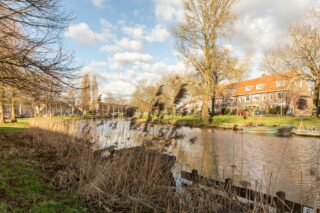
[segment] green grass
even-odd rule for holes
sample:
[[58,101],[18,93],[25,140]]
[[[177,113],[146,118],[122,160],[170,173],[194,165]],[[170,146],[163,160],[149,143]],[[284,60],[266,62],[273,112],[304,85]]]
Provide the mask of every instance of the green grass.
[[25,139],[18,136],[16,132],[2,132],[0,142],[0,213],[13,212],[34,212],[38,213],[57,212],[88,212],[85,199],[81,196],[70,189],[69,191],[58,191],[50,185],[50,178],[52,178],[52,172],[56,166],[57,162],[53,161],[44,161],[34,155],[30,148],[27,148]]
[[[235,125],[244,126],[254,126],[259,125],[272,126],[276,125],[277,126],[290,126],[306,128],[320,128],[320,119],[313,117],[301,117],[279,116],[249,116],[247,120],[244,120],[242,116],[224,115],[215,116],[213,119],[213,123],[211,124],[207,121],[201,120],[199,116],[193,115],[183,116],[165,116],[163,120],[164,123],[178,124],[192,126],[206,126],[210,127],[215,126],[231,126]],[[141,121],[145,121],[144,117]]]
[[22,131],[29,127],[29,124],[32,118],[18,118],[17,121],[18,122],[12,123],[8,120],[7,121],[6,119],[4,124],[0,124],[0,132],[15,132]]

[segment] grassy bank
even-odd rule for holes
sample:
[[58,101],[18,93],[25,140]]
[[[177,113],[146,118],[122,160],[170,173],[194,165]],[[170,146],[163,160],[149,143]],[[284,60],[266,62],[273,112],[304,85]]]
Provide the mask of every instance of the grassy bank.
[[52,177],[57,171],[61,162],[56,158],[50,158],[50,156],[43,156],[36,152],[25,137],[22,131],[28,125],[23,125],[23,121],[19,124],[1,125],[0,142],[0,212],[48,212],[88,212],[86,201],[83,197],[78,194],[71,188],[67,190],[59,190],[52,186],[51,181]]
[[[320,128],[320,119],[312,117],[300,117],[278,116],[252,116],[248,117],[245,121],[242,116],[223,115],[215,116],[211,125],[208,121],[202,121],[199,116],[193,115],[183,116],[165,116],[163,120],[164,123],[185,125],[190,126],[197,126],[218,127],[238,125],[241,126],[255,126],[259,125],[270,126],[276,125],[277,126],[292,126],[300,128]],[[140,121],[145,121],[146,119],[144,118]]]

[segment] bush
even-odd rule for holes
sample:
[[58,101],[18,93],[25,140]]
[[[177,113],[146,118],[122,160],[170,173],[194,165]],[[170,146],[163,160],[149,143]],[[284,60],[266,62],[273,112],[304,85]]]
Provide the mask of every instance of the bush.
[[223,115],[227,115],[231,113],[231,110],[228,108],[222,108],[222,113]]
[[[279,106],[274,107],[269,109],[269,114],[276,115],[277,115],[281,114],[281,107]],[[282,107],[282,114],[285,115],[288,110],[288,107]]]

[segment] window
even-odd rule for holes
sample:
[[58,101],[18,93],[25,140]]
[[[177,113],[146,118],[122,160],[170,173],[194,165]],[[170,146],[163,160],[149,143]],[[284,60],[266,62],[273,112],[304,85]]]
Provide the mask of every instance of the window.
[[278,99],[283,99],[283,94],[284,93],[281,92],[277,93]]
[[256,95],[252,98],[256,101],[259,101],[260,99],[260,95]]
[[225,92],[225,94],[231,94],[235,92],[237,90],[233,89],[226,89]]
[[259,84],[257,85],[256,86],[257,91],[258,90],[263,89],[264,85],[265,84]]
[[245,89],[245,91],[249,91],[254,87],[250,86],[246,86]]
[[284,81],[276,81],[276,86],[279,87],[284,86]]
[[271,101],[273,99],[273,95],[271,93],[270,98]]
[[248,96],[250,95],[246,96],[246,101],[250,101],[250,96]]

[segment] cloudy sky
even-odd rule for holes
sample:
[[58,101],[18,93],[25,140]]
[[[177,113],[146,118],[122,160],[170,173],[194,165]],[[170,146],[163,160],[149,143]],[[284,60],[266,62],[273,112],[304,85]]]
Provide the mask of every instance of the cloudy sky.
[[[145,79],[149,82],[157,81],[161,76],[171,73],[183,73],[186,69],[175,49],[175,41],[171,34],[171,30],[179,21],[183,20],[182,0],[67,0],[66,7],[73,12],[76,17],[65,31],[64,36],[66,47],[73,52],[78,63],[83,66],[83,71],[92,74],[96,74],[98,79],[101,93],[111,93],[117,97],[129,97],[140,82]],[[234,36],[226,43],[232,50],[235,55],[242,55],[246,53],[252,55],[252,65],[248,71],[247,77],[254,77],[262,74],[262,69],[260,65],[264,51],[285,40],[287,27],[302,18],[309,9],[314,5],[317,0],[240,0],[233,10],[238,18],[234,25]]]

